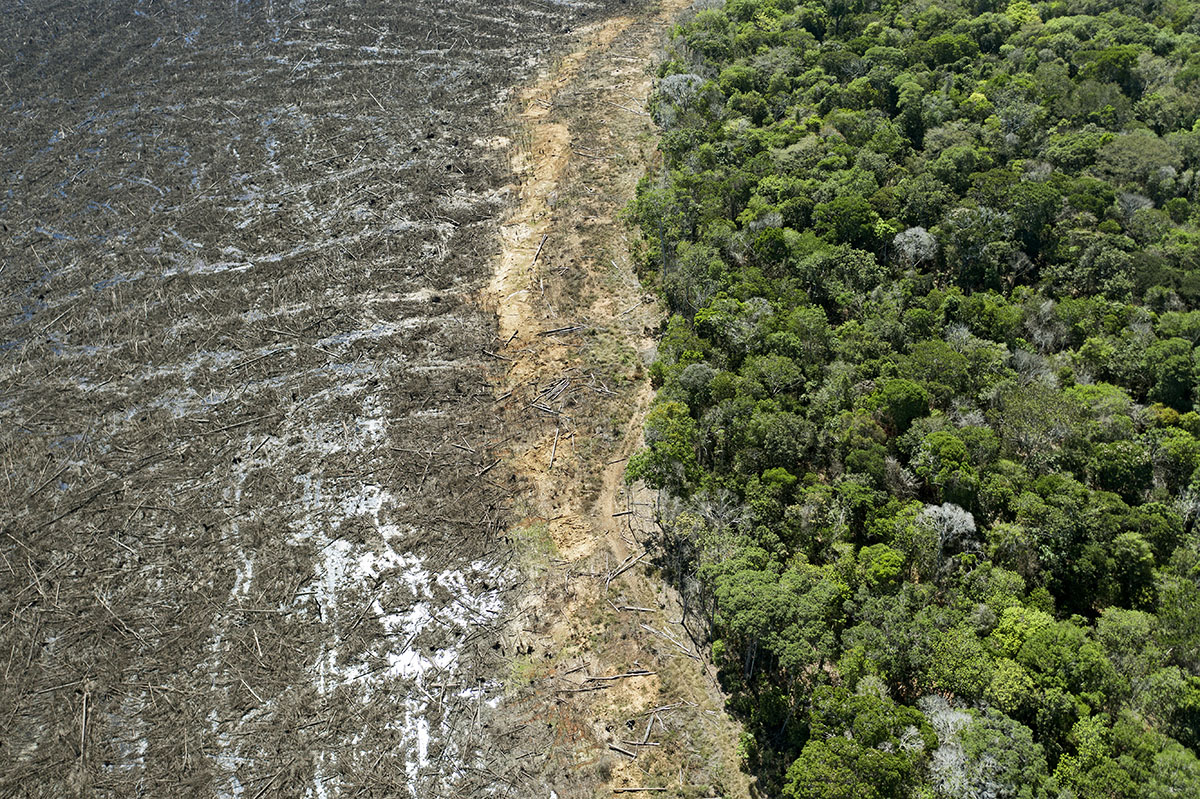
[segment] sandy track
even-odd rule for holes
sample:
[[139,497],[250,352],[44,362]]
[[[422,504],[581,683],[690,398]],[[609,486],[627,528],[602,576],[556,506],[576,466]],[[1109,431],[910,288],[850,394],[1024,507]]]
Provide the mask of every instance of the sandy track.
[[[514,661],[503,709],[512,715],[507,728],[529,759],[528,771],[514,776],[515,795],[593,796],[609,794],[613,788],[666,787],[697,795],[746,796],[748,789],[734,753],[737,731],[727,718],[711,672],[680,624],[678,599],[647,569],[653,497],[629,492],[622,479],[626,459],[641,445],[641,425],[652,395],[643,367],[651,360],[660,311],[633,274],[628,231],[618,218],[655,150],[645,102],[651,85],[650,71],[672,18],[688,4],[669,0],[645,16],[613,18],[581,31],[556,67],[518,95],[522,132],[512,159],[521,180],[489,290],[499,319],[498,356],[508,360],[507,386],[501,397],[509,428],[526,431],[505,454],[520,479],[513,506],[524,518],[512,535],[526,545],[524,566],[531,579],[505,644]],[[590,679],[632,673],[616,680]]]

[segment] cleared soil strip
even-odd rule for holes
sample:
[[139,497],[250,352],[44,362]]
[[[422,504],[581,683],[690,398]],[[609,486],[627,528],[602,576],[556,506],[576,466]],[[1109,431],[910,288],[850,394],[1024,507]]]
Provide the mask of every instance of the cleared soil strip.
[[551,72],[519,94],[513,163],[522,181],[507,222],[489,291],[499,320],[497,355],[508,359],[508,382],[497,392],[508,430],[524,430],[503,456],[514,471],[514,512],[523,518],[512,534],[531,580],[505,641],[513,665],[502,709],[510,714],[508,731],[532,757],[523,789],[554,792],[561,797],[708,788],[730,797],[749,796],[734,750],[738,731],[727,718],[712,673],[681,626],[678,599],[648,571],[653,496],[631,494],[622,481],[625,461],[640,446],[643,419],[653,395],[643,368],[653,356],[653,332],[661,317],[653,298],[645,296],[633,272],[628,232],[618,220],[655,148],[645,104],[652,82],[651,71],[671,20],[688,5],[679,0],[669,0],[644,15],[611,19],[578,32],[571,50]]

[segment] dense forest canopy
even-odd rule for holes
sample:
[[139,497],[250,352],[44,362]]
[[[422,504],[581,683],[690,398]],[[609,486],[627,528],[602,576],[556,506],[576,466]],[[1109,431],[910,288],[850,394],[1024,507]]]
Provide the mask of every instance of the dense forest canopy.
[[646,425],[647,448],[631,461],[627,474],[664,492],[662,562],[707,633],[734,711],[746,723],[745,758],[765,795],[804,799],[899,797],[1200,797],[1200,462],[1200,122],[1200,5],[1192,0],[879,2],[875,0],[732,0],[702,9],[676,29],[654,101],[664,163],[643,181],[631,213],[644,232],[645,276],[661,288],[671,312],[652,373],[660,392]]

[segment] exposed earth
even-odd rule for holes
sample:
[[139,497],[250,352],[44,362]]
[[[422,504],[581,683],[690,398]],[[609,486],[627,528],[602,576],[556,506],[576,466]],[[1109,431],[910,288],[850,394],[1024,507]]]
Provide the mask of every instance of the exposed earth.
[[522,479],[514,492],[515,542],[532,589],[523,593],[504,644],[515,654],[504,707],[512,711],[504,738],[522,741],[530,763],[520,773],[521,796],[640,795],[743,797],[750,792],[735,751],[738,730],[723,712],[723,700],[701,646],[689,639],[677,597],[652,570],[655,493],[627,489],[623,477],[626,459],[640,446],[642,421],[653,394],[644,370],[652,359],[661,314],[654,297],[641,289],[632,266],[630,232],[619,218],[646,166],[655,158],[655,135],[645,105],[666,26],[687,4],[674,0],[639,16],[614,17],[582,30],[557,66],[519,94],[522,143],[514,160],[520,180],[519,200],[502,228],[504,245],[490,289],[499,320],[497,355],[509,360],[508,380],[500,399],[510,428],[523,430],[507,453]]

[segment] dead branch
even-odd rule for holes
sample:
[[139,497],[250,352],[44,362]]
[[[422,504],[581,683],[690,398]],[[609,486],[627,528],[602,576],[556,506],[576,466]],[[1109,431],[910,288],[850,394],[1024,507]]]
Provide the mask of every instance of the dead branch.
[[701,657],[695,653],[687,649],[679,642],[667,633],[655,629],[644,624],[639,624],[639,626],[651,633],[664,638],[678,648],[682,652],[689,657],[698,661],[702,661]]
[[548,234],[543,234],[541,240],[533,258],[530,265],[531,269],[535,265],[546,241],[548,237]]
[[588,329],[586,325],[570,325],[567,326],[539,332],[537,336],[548,336],[561,334]]
[[605,588],[607,589],[612,580],[619,576],[630,569],[650,552],[644,551],[633,559],[628,558],[615,570],[608,575],[605,582]]
[[613,794],[620,793],[649,792],[664,792],[670,789],[663,787],[633,787],[629,788],[613,788]]
[[586,681],[598,682],[603,681],[613,681],[626,678],[642,676],[651,676],[656,674],[656,672],[647,670],[635,670],[611,676],[597,677],[587,676]]

